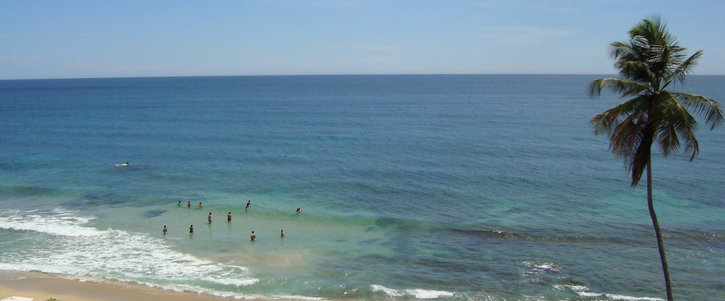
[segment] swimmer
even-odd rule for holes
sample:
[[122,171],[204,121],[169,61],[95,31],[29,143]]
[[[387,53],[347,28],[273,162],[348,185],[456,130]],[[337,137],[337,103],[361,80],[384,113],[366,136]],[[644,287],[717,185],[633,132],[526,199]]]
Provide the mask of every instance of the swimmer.
[[166,235],[167,233],[167,227],[168,226],[164,225],[163,230],[163,234]]
[[227,216],[228,220],[228,222],[231,222],[232,216],[230,211]]
[[191,225],[189,230],[191,234],[192,233],[194,232],[193,225]]
[[284,237],[285,235],[284,231],[282,229],[281,231],[281,237]]
[[301,212],[301,208],[297,208],[296,211],[296,213],[300,213]]
[[189,202],[188,200],[187,207],[188,208],[192,207],[191,206],[190,200]]
[[251,204],[251,200],[248,200],[247,204],[246,205],[245,210],[249,210],[248,209]]
[[212,213],[210,212],[208,216],[208,222],[211,223],[212,221]]
[[179,201],[177,205],[180,206],[181,206],[181,201]]
[[253,241],[255,240],[256,236],[253,230],[252,233],[250,237],[250,240]]
[[201,202],[195,207],[199,208],[202,208],[202,203]]

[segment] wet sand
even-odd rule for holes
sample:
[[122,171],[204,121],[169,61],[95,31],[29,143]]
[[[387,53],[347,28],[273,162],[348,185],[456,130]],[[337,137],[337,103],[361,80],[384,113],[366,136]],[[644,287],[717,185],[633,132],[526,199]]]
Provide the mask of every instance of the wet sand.
[[176,292],[141,286],[137,286],[118,283],[102,283],[63,279],[38,273],[15,273],[4,271],[4,277],[0,277],[0,300],[13,296],[33,298],[34,301],[44,301],[52,298],[61,301],[126,301],[130,300],[143,301],[224,301],[235,300],[232,298],[225,298],[186,292]]

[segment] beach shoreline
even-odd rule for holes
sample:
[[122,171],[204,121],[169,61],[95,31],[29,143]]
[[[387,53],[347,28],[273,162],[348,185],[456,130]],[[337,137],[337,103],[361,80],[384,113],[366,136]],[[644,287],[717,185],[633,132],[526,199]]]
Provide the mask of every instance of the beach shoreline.
[[65,279],[54,275],[36,272],[26,272],[6,270],[2,270],[0,278],[0,300],[13,296],[27,297],[42,301],[52,298],[61,301],[124,301],[128,300],[145,301],[214,301],[233,300],[235,299],[188,292],[179,292],[144,286],[110,281],[100,282]]

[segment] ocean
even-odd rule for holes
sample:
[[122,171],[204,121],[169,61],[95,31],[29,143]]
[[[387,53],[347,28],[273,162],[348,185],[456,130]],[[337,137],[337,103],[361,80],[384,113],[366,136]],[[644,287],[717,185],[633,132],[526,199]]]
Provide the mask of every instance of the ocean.
[[[652,225],[647,210],[644,184],[630,189],[630,177],[622,161],[609,152],[607,136],[595,136],[588,120],[621,101],[613,94],[590,100],[585,86],[600,75],[362,75],[358,76],[270,76],[18,80],[0,80],[0,270],[43,273],[69,279],[138,285],[227,297],[300,300],[664,300],[664,283]],[[699,130],[700,154],[691,163],[683,153],[664,158],[658,153],[653,160],[655,205],[664,235],[676,299],[685,300],[725,300],[725,128],[711,130],[702,122]],[[682,89],[725,102],[725,76],[691,76]]]

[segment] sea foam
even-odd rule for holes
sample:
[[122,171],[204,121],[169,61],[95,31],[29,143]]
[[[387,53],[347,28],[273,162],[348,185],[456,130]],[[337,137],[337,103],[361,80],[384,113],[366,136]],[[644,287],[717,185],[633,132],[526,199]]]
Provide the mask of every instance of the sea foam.
[[615,294],[599,293],[590,292],[588,287],[580,285],[566,284],[564,285],[555,285],[553,286],[555,290],[561,290],[568,289],[582,297],[587,298],[607,298],[603,300],[607,300],[636,301],[664,301],[663,299],[650,297],[639,297],[620,295]]
[[48,212],[36,211],[0,210],[0,229],[7,229],[31,231],[59,236],[70,236],[79,237],[83,236],[87,237],[101,235],[104,233],[92,227],[83,227],[79,226],[89,222],[93,217],[76,215],[73,211],[61,209],[55,209]]
[[444,297],[452,297],[455,295],[453,293],[445,291],[428,290],[420,289],[410,289],[398,290],[385,287],[381,285],[371,285],[371,290],[374,292],[382,292],[386,294],[391,297],[413,296],[417,299],[434,299]]
[[[142,284],[149,286],[175,290],[242,297],[229,291],[256,283],[259,279],[253,278],[245,267],[223,264],[173,250],[165,241],[145,235],[112,229],[103,230],[82,226],[94,218],[87,216],[79,216],[73,211],[57,209],[45,212],[35,211],[0,210],[0,229],[23,231],[29,231],[31,235],[24,235],[24,242],[4,252],[4,258],[0,265],[0,269],[24,271],[36,271],[62,275],[69,278],[100,281],[111,280]],[[228,288],[221,291],[213,291],[198,283],[206,283],[216,287]]]

